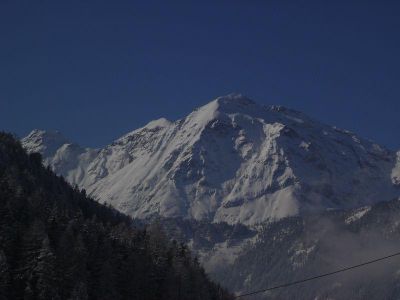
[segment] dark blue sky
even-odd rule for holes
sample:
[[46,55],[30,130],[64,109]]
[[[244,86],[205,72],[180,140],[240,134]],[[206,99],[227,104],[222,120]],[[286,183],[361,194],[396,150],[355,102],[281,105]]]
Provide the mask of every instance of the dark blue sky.
[[22,137],[34,128],[57,129],[73,140],[87,146],[101,146],[125,133],[161,116],[174,120],[216,97],[233,92],[241,92],[260,103],[284,105],[304,112],[326,123],[345,128],[392,148],[400,148],[400,3],[396,1],[254,1],[27,1],[1,0],[0,6],[0,129],[15,132]]

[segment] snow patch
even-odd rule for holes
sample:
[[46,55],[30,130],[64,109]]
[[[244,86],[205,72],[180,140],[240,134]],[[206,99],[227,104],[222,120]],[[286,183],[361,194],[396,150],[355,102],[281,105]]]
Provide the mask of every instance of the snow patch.
[[394,185],[400,186],[400,151],[398,151],[397,154],[397,160],[395,165],[392,171],[391,175],[392,181]]
[[171,121],[170,121],[165,118],[162,118],[155,120],[148,123],[145,127],[145,128],[152,129],[162,127],[167,127],[171,125]]
[[311,143],[303,141],[299,144],[299,147],[307,151],[308,151],[311,144]]
[[349,224],[362,218],[365,214],[369,212],[371,208],[370,206],[365,206],[367,207],[362,207],[358,209],[350,216],[346,218],[345,223],[348,224]]

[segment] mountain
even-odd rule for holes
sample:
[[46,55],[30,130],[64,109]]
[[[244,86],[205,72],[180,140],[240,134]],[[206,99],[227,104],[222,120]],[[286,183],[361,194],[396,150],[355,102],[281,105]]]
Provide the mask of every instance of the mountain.
[[[100,203],[109,203],[118,210],[140,219],[147,220],[157,217],[170,237],[188,245],[198,257],[213,279],[239,293],[261,289],[318,274],[385,255],[400,248],[399,237],[400,154],[361,138],[351,132],[324,124],[300,112],[279,106],[262,106],[241,95],[234,94],[218,98],[194,111],[182,119],[172,122],[165,119],[156,120],[123,136],[102,149],[87,149],[69,141],[57,132],[35,130],[21,141],[29,153],[38,152],[43,153],[44,163],[69,182],[83,188]],[[366,299],[395,299],[399,291],[396,265],[386,264],[353,273],[275,292],[255,295],[251,299]]]
[[262,106],[241,95],[233,94],[217,99],[197,109],[184,118],[173,122],[163,119],[153,121],[141,128],[127,134],[102,149],[87,149],[70,142],[58,133],[35,130],[21,141],[28,152],[39,152],[43,155],[45,163],[71,183],[83,188],[100,203],[109,203],[120,211],[139,219],[146,219],[158,216],[169,218],[178,217],[215,222],[238,223],[251,225],[309,212],[358,207],[375,203],[384,199],[392,199],[400,194],[400,155],[377,144],[363,139],[350,132],[326,125],[299,112],[279,106]]
[[[185,245],[167,239],[159,225],[155,224],[144,229],[135,228],[131,218],[101,204],[86,196],[85,192],[72,187],[62,178],[57,176],[50,170],[42,166],[42,158],[38,153],[27,154],[12,135],[0,132],[0,300],[24,299],[41,300],[72,299],[76,300],[143,299],[153,300],[160,299],[182,299],[227,300],[234,298],[217,284],[210,281],[202,268]],[[47,133],[40,132],[32,136],[32,147],[36,147],[33,141],[45,141],[49,144],[40,148],[45,153],[54,153],[59,147],[63,147],[65,140],[57,133]]]

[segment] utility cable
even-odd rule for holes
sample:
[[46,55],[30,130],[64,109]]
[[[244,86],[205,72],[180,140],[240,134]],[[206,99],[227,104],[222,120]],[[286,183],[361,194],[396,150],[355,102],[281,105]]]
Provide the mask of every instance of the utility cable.
[[400,252],[398,252],[387,256],[372,260],[359,264],[347,267],[331,272],[322,274],[304,279],[291,282],[279,285],[264,289],[238,295],[234,296],[234,298],[239,298],[248,296],[264,292],[282,288],[291,286],[310,281],[324,277],[330,276],[335,274],[347,271],[361,267],[367,265],[374,263],[394,257],[400,255]]

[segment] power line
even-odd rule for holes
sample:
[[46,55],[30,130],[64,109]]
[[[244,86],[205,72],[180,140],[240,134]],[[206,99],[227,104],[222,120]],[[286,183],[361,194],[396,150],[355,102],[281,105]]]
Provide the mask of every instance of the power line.
[[387,259],[400,255],[400,252],[399,252],[383,257],[352,266],[343,268],[332,272],[326,273],[300,280],[287,283],[260,290],[255,291],[235,296],[234,298],[239,298],[256,294],[281,288],[287,287],[298,284],[328,276],[346,271],[364,266],[370,264]]

